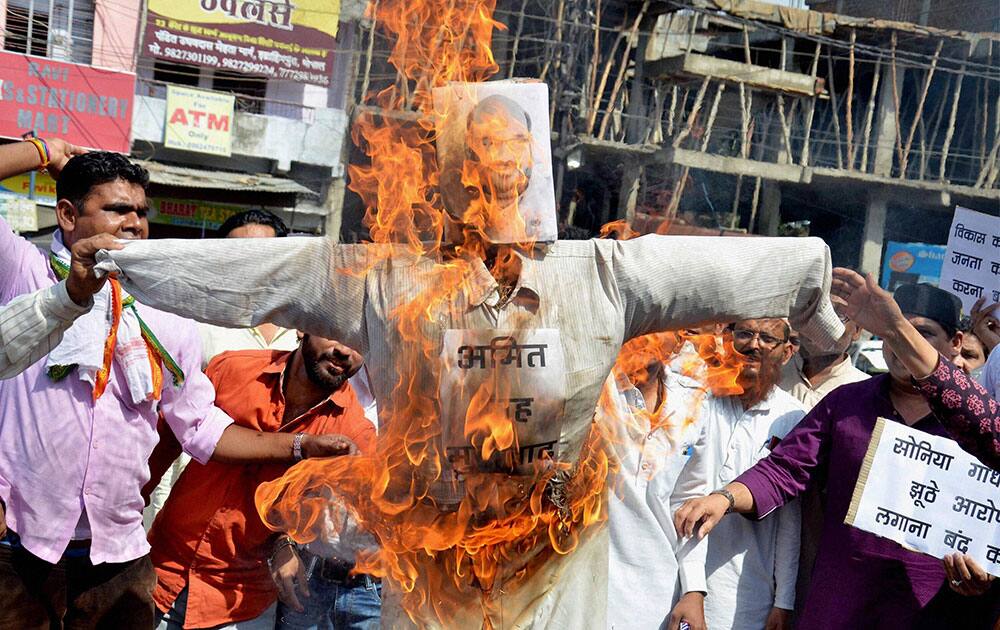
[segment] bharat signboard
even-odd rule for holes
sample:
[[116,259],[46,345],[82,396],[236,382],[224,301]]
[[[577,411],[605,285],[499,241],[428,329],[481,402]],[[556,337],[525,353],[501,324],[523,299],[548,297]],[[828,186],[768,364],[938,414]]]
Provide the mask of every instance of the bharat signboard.
[[329,86],[341,0],[248,0],[149,0],[144,46],[146,54],[160,59],[273,78]]
[[7,52],[0,52],[0,136],[16,138],[33,131],[40,137],[57,136],[82,147],[129,153],[130,136],[135,87],[135,74],[57,61]]
[[878,418],[845,521],[849,525],[897,542],[907,548],[940,558],[953,553],[966,553],[989,573],[1000,576],[1000,506],[996,501],[1000,487],[1000,474],[960,448],[953,440],[928,434],[894,421]]
[[227,157],[231,155],[235,99],[234,95],[195,89],[171,85],[167,85],[166,118],[164,128],[164,143],[166,147]]
[[149,217],[150,222],[169,225],[198,228],[209,230],[217,230],[227,218],[248,209],[245,207],[233,206],[202,201],[169,199],[154,199],[149,200],[151,211]]

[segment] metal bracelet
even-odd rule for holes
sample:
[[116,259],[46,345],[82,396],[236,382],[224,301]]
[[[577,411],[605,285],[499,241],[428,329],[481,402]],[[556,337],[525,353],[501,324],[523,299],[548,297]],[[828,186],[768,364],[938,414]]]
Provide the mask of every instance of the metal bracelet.
[[306,433],[296,433],[293,439],[292,452],[294,461],[298,462],[304,459],[304,456],[302,450],[302,443]]
[[729,501],[729,506],[726,511],[727,514],[733,511],[735,504],[735,497],[729,491],[724,488],[720,488],[709,493],[711,495],[719,495],[724,497]]

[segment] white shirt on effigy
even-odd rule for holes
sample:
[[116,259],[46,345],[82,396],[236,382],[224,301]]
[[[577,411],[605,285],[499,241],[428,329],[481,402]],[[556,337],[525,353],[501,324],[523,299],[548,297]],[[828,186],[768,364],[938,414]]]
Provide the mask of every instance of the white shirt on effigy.
[[678,539],[672,520],[673,513],[684,501],[709,493],[710,453],[708,426],[701,412],[710,396],[697,381],[666,368],[661,376],[666,398],[658,413],[658,419],[666,421],[670,427],[651,431],[649,416],[631,411],[647,409],[640,391],[630,386],[619,392],[611,377],[608,382],[615,390],[616,413],[630,415],[633,421],[632,430],[619,435],[614,444],[620,467],[609,495],[609,556],[607,626],[609,630],[640,629],[658,629],[665,621],[681,593],[706,590],[704,574],[706,544],[686,544]]
[[[794,608],[800,537],[800,509],[798,501],[792,501],[764,520],[756,521],[732,514],[722,519],[707,538],[706,576],[708,592],[705,602],[706,624],[713,630],[763,628],[772,606],[790,610]],[[738,397],[716,398],[707,408],[713,467],[711,485],[715,488],[723,487],[769,454],[771,450],[805,415],[800,403],[775,385],[764,401],[745,411]]]
[[[713,321],[789,315],[797,331],[830,345],[844,330],[827,297],[830,284],[830,254],[822,240],[811,238],[740,239],[649,235],[627,241],[562,241],[524,253],[515,251],[522,268],[510,301],[497,302],[498,285],[481,259],[469,259],[457,286],[443,288],[441,307],[419,320],[421,338],[430,348],[440,348],[446,329],[500,330],[552,329],[560,331],[566,363],[567,394],[554,458],[573,465],[590,431],[600,392],[624,341],[640,335]],[[422,359],[418,371],[407,361],[421,351],[401,335],[393,313],[428,287],[439,285],[440,262],[374,245],[339,245],[329,238],[256,239],[250,248],[242,239],[138,241],[117,252],[99,252],[99,269],[120,272],[124,287],[140,301],[218,325],[249,326],[265,320],[339,340],[365,355],[382,418],[404,419],[403,410],[412,392],[436,400],[439,366]],[[570,628],[606,625],[608,539],[605,527],[595,526],[582,533],[574,553],[555,556],[513,589],[502,591],[502,605],[486,610],[474,600],[448,623],[481,623],[484,611],[495,626]],[[406,615],[388,601],[383,607],[383,623],[407,624]],[[504,564],[503,576],[517,576],[527,557]],[[416,613],[429,625],[443,625],[430,606]]]

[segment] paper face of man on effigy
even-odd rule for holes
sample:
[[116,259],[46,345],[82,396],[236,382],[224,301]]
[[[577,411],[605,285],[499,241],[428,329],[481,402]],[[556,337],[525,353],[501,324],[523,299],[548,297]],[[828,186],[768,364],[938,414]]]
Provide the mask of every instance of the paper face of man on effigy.
[[479,227],[493,243],[518,243],[556,240],[556,216],[551,163],[546,84],[517,81],[498,81],[478,84],[453,84],[434,90],[435,109],[439,117],[437,147],[441,176],[440,186],[445,209],[462,223]]

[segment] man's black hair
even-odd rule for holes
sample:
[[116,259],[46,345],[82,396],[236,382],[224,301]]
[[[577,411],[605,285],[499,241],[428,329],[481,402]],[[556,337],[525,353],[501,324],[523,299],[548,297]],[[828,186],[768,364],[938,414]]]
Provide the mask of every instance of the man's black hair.
[[276,237],[286,237],[290,231],[281,218],[266,210],[258,209],[252,209],[234,215],[228,218],[220,227],[217,233],[217,237],[222,238],[227,237],[229,233],[238,228],[248,225],[260,225],[271,227],[274,231]]
[[149,175],[146,169],[132,162],[126,157],[117,153],[105,151],[93,151],[71,158],[64,166],[57,181],[57,199],[66,199],[72,203],[80,213],[82,204],[93,187],[120,179],[141,186],[145,191],[149,181]]

